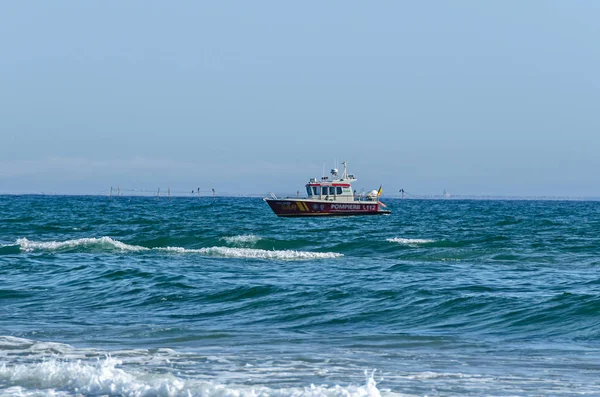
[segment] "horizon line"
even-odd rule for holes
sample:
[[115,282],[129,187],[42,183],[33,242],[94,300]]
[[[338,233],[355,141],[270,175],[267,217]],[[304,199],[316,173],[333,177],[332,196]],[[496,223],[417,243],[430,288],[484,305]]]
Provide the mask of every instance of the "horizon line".
[[[111,196],[107,192],[93,193],[70,193],[48,192],[0,192],[0,196],[43,196],[66,197],[104,197],[117,199],[127,197],[163,199],[178,198],[184,198],[193,199],[218,197],[225,198],[258,198],[269,197],[269,193],[238,193],[224,192],[220,194],[216,191],[214,196],[209,192],[205,191],[201,194],[193,193],[184,193],[178,192],[168,195],[164,193],[159,195],[154,191],[136,191],[143,194],[137,194],[123,193],[118,196],[115,194]],[[382,199],[405,200],[457,200],[524,201],[600,201],[600,196],[564,196],[534,195],[473,195],[467,194],[463,195],[459,194],[447,195],[440,194],[432,195],[424,195],[406,194],[405,196],[393,194],[394,195],[382,195]],[[277,196],[280,198],[305,198],[302,196],[298,197],[294,194]]]

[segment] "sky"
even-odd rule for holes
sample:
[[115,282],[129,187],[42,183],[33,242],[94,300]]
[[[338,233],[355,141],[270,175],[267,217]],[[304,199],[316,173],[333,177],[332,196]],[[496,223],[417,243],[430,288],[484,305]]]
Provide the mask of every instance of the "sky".
[[127,189],[215,190],[234,194],[302,191],[305,182],[344,160],[358,179],[354,188],[369,190],[384,185],[384,193],[397,194],[399,188],[416,195],[440,194],[518,196],[600,196],[600,1],[337,1],[319,2],[243,1],[55,1],[50,2],[8,1],[0,4],[0,193],[105,194],[111,185]]

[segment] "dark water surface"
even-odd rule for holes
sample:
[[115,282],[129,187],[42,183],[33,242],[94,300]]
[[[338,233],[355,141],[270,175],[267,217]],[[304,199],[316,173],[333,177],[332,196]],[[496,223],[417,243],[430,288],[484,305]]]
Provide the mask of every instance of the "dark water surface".
[[386,200],[391,216],[314,219],[278,219],[261,199],[240,198],[192,199],[23,196],[0,196],[0,394],[17,396],[128,395],[169,396],[365,396],[390,395],[415,396],[523,396],[600,395],[600,202],[536,201],[452,201]]

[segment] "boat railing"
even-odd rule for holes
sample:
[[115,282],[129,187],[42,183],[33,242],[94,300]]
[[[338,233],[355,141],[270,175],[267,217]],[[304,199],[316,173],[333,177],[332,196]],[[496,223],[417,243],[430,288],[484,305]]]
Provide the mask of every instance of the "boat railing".
[[364,202],[376,202],[379,200],[375,199],[365,196],[355,196],[355,201]]

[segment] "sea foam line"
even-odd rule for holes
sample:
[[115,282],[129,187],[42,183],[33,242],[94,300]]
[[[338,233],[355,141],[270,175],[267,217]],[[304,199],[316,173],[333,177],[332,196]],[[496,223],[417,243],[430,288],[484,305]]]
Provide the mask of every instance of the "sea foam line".
[[166,396],[241,397],[272,396],[285,397],[289,396],[306,397],[326,396],[337,397],[380,397],[380,393],[372,376],[367,381],[364,386],[331,387],[323,386],[316,386],[274,389],[266,386],[256,386],[230,385],[190,378],[181,378],[174,374],[149,373],[141,369],[125,369],[118,368],[123,362],[111,357],[92,363],[87,363],[80,360],[58,360],[54,358],[38,363],[9,365],[5,363],[0,366],[0,382],[7,386],[12,395],[28,396],[39,395],[45,390],[47,395],[53,395],[54,390],[61,390],[80,395],[159,396]]
[[189,249],[181,247],[166,247],[148,248],[140,246],[126,244],[117,240],[105,236],[100,238],[86,238],[70,240],[59,242],[55,241],[45,242],[32,241],[25,238],[18,239],[16,243],[24,252],[31,252],[37,250],[58,250],[80,248],[78,247],[87,248],[96,247],[118,249],[124,251],[156,251],[169,252],[183,254],[198,254],[206,256],[233,258],[252,258],[263,259],[296,260],[325,259],[342,257],[342,254],[331,252],[313,252],[289,250],[269,250],[246,248],[218,247],[209,247],[197,249]]

